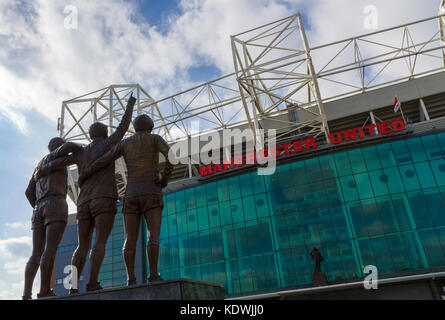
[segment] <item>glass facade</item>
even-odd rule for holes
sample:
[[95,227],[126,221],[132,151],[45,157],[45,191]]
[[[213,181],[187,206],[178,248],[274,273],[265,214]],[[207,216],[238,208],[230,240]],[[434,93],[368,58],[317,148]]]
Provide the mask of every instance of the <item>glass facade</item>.
[[[223,284],[229,295],[311,284],[314,265],[309,254],[315,245],[323,256],[322,270],[330,281],[343,281],[363,277],[363,268],[367,265],[377,265],[379,276],[445,267],[445,132],[375,145],[321,156],[277,166],[275,174],[268,176],[258,176],[256,171],[219,180],[165,195],[163,216],[159,267],[164,279],[186,277]],[[122,283],[126,280],[121,251],[124,234],[115,228],[109,240],[113,255],[108,255],[101,270],[101,279],[105,285],[106,265],[110,272],[122,272]],[[122,219],[117,217],[116,223],[122,223]]]
[[[126,285],[126,272],[122,252],[125,236],[123,216],[122,211],[122,204],[117,206],[118,211],[115,217],[114,226],[106,244],[106,252],[100,271],[98,278],[103,288],[120,287]],[[93,235],[93,244],[94,242],[94,233]]]

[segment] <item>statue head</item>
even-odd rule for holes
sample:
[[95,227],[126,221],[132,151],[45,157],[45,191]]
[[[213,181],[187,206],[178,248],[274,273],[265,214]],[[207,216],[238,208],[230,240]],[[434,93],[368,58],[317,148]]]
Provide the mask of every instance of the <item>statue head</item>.
[[154,123],[153,120],[147,115],[143,114],[138,116],[137,116],[134,121],[134,127],[136,131],[136,132],[145,131],[151,132],[152,131],[154,127]]
[[107,126],[102,123],[98,122],[95,122],[90,126],[89,131],[90,138],[93,140],[98,139],[104,139],[108,137],[108,130]]
[[48,146],[49,151],[51,152],[55,150],[61,146],[65,143],[65,140],[63,138],[59,137],[54,137],[56,138],[53,138],[49,141]]

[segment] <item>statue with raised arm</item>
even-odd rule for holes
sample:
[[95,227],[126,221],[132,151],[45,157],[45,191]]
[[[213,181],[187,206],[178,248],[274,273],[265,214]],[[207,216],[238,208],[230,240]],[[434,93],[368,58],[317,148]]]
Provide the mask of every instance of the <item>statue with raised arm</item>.
[[320,252],[319,251],[316,247],[314,247],[310,254],[311,257],[314,262],[314,273],[316,273],[321,271],[321,262],[323,261],[323,257],[322,257]]
[[[81,187],[77,202],[78,236],[78,245],[72,257],[72,265],[77,268],[77,274],[79,279],[87,258],[90,247],[94,228],[96,229],[95,240],[90,255],[90,277],[86,287],[87,292],[103,289],[98,281],[98,275],[105,253],[105,246],[112,229],[117,209],[118,194],[115,179],[115,163],[111,162],[93,174]],[[68,156],[63,155],[63,147],[56,151],[57,159],[44,166],[39,170],[38,175],[44,175],[69,165],[76,164],[80,175],[84,173],[91,164],[121,141],[129,127],[131,120],[133,109],[136,99],[131,96],[128,101],[125,112],[119,125],[113,134],[109,136],[107,126],[99,122],[92,124],[89,129],[89,134],[92,142],[88,145]],[[70,293],[78,293],[78,288],[72,285]]]
[[327,282],[326,277],[322,271],[321,270],[321,263],[323,260],[323,258],[319,250],[315,247],[314,247],[310,254],[311,257],[314,262],[313,285],[318,286],[322,286],[327,285]]
[[66,226],[68,213],[68,206],[66,201],[67,189],[67,169],[64,168],[54,171],[50,174],[40,178],[35,177],[35,173],[43,166],[56,158],[55,150],[60,146],[64,145],[63,151],[67,154],[79,149],[78,145],[71,143],[65,143],[64,139],[57,137],[50,140],[48,147],[50,153],[41,160],[34,171],[27,188],[25,194],[29,202],[34,209],[32,219],[33,243],[32,254],[26,265],[25,272],[24,290],[22,300],[28,300],[32,298],[32,286],[37,272],[40,266],[40,291],[37,295],[38,298],[55,295],[50,286],[53,267],[57,249]]
[[[123,208],[126,237],[123,250],[123,254],[127,272],[127,285],[137,284],[134,272],[134,265],[137,241],[141,217],[141,214],[145,219],[149,236],[146,248],[149,265],[149,273],[148,282],[163,280],[157,271],[159,251],[159,238],[162,210],[164,205],[162,197],[162,188],[166,187],[174,167],[169,160],[169,146],[161,136],[151,133],[154,126],[152,119],[146,115],[139,115],[134,121],[135,134],[119,143],[110,151],[97,160],[85,171],[80,175],[79,184],[87,184],[100,169],[107,166],[123,155],[128,171],[128,176]],[[159,171],[159,160],[160,152],[166,158],[165,165],[161,178]]]

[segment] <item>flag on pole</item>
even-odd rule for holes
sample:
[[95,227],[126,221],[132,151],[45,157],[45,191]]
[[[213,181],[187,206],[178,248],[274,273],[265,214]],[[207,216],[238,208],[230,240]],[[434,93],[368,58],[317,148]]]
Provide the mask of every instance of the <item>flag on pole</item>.
[[400,108],[401,106],[401,103],[397,95],[396,94],[394,103],[393,105],[395,114]]

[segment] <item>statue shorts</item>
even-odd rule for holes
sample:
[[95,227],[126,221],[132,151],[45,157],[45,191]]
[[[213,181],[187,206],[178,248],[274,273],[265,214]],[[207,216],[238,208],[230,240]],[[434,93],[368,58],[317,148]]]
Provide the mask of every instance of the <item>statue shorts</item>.
[[143,214],[148,211],[155,208],[159,208],[162,210],[164,206],[162,195],[158,194],[149,194],[145,195],[127,197],[124,199],[123,210],[123,214]]
[[54,222],[58,222],[67,223],[68,211],[68,205],[65,198],[61,197],[48,197],[41,200],[37,203],[33,212],[32,221],[32,230],[44,228],[49,224]]
[[97,216],[104,213],[116,215],[117,211],[117,206],[116,199],[110,198],[99,198],[97,199],[93,199],[85,202],[78,206],[77,219],[80,220],[84,220],[93,219]]

